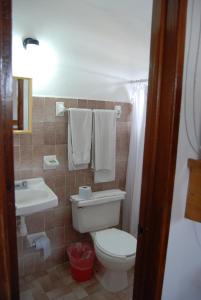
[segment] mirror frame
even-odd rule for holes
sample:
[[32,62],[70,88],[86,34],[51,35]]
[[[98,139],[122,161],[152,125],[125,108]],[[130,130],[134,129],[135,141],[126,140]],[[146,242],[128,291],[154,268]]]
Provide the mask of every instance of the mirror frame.
[[28,77],[14,76],[13,75],[13,79],[27,79],[29,81],[28,94],[29,101],[28,116],[28,129],[24,130],[13,129],[13,133],[16,134],[31,134],[32,132],[32,109],[33,105],[32,94],[32,78]]

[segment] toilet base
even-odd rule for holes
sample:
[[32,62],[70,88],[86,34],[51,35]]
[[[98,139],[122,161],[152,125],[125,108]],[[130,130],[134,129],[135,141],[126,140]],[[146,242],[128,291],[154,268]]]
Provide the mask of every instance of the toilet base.
[[128,279],[127,272],[125,271],[112,271],[103,267],[100,269],[95,271],[95,276],[102,286],[108,291],[113,292],[113,293],[118,292],[128,287]]

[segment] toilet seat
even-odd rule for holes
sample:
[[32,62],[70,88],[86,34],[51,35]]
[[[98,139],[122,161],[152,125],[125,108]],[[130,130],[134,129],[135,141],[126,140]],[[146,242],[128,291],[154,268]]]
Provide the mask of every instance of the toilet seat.
[[103,230],[96,232],[94,239],[95,246],[102,252],[107,255],[114,257],[123,258],[132,257],[136,254],[137,241],[131,234],[115,228],[114,228]]

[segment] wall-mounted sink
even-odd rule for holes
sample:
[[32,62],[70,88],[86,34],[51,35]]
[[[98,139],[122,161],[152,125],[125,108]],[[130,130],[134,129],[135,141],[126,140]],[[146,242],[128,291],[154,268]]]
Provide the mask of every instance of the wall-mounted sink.
[[58,198],[54,192],[50,189],[44,181],[43,178],[32,178],[34,179],[29,179],[17,181],[15,183],[16,188],[15,189],[15,198],[16,216],[22,216],[27,215],[45,210],[51,208],[56,207],[58,204]]

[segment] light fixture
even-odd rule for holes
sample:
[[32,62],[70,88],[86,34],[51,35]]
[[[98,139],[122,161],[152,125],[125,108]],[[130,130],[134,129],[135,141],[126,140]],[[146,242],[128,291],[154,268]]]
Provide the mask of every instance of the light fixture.
[[28,45],[33,46],[39,46],[39,41],[36,39],[29,37],[25,38],[23,41],[23,45],[26,50],[27,48],[27,46],[30,46]]

